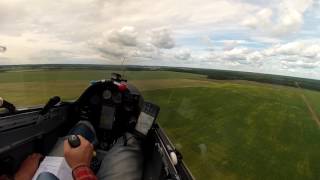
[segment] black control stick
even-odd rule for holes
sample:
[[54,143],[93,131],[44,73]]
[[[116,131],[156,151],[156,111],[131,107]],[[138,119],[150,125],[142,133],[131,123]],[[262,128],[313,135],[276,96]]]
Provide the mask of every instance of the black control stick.
[[[96,174],[99,169],[101,164],[101,161],[98,160],[96,156],[96,151],[93,151],[93,158],[92,158],[90,167]],[[68,138],[68,142],[71,147],[72,148],[76,148],[80,146],[81,144],[80,138],[76,135],[70,135]]]
[[68,141],[69,145],[73,148],[76,148],[80,146],[81,142],[79,137],[76,135],[71,135],[68,137]]

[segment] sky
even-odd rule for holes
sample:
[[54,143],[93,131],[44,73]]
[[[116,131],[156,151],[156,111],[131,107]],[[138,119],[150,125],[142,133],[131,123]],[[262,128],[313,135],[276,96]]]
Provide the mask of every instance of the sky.
[[121,64],[124,58],[126,64],[137,65],[190,67],[234,70],[286,75],[320,79],[320,0],[176,0],[44,0],[0,0],[0,65],[15,64]]

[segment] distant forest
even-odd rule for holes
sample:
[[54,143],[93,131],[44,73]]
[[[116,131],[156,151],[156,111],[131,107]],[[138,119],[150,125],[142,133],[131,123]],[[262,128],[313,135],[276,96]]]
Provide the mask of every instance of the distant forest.
[[299,86],[303,88],[312,90],[316,90],[320,91],[320,80],[311,79],[294,77],[277,75],[265,74],[248,72],[234,71],[225,70],[207,69],[190,68],[170,67],[141,66],[129,65],[125,66],[115,65],[106,65],[72,64],[46,64],[44,65],[8,65],[0,66],[0,72],[4,72],[8,71],[40,69],[52,70],[63,69],[83,69],[106,70],[118,70],[139,71],[171,71],[178,72],[193,73],[197,74],[206,75],[208,79],[225,80],[245,80],[266,83],[296,87]]

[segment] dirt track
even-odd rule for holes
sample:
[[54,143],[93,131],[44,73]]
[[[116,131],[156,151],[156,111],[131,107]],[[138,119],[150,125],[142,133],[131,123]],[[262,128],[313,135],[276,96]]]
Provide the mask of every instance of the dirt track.
[[317,114],[310,103],[309,102],[305,95],[304,96],[303,90],[297,82],[296,81],[296,86],[301,90],[301,94],[300,94],[309,111],[313,120],[315,121],[319,128],[320,128],[320,120]]
[[308,108],[309,111],[311,115],[313,120],[317,123],[318,127],[320,128],[320,120],[313,108],[310,104],[308,100],[307,99],[304,94],[301,94],[301,96],[303,100]]

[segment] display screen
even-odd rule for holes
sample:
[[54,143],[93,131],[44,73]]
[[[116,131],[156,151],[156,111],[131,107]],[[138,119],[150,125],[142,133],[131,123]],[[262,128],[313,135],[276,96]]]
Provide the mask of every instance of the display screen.
[[154,117],[150,115],[145,113],[146,112],[141,112],[135,128],[137,131],[145,135],[147,135],[147,134],[153,123],[155,118]]
[[113,126],[114,119],[115,109],[114,107],[106,106],[102,106],[100,121],[100,128],[108,130],[111,130]]

